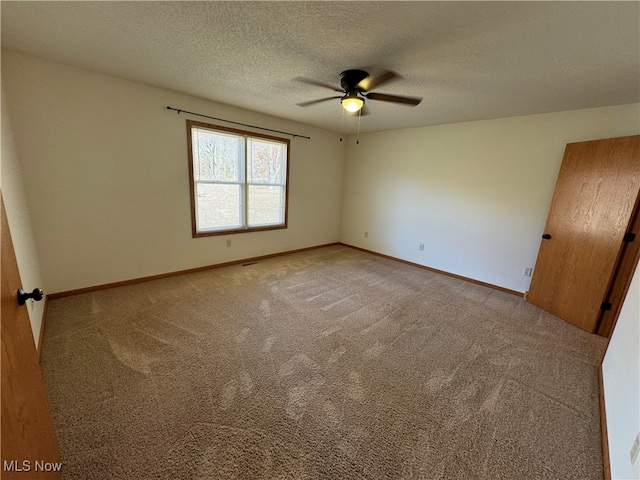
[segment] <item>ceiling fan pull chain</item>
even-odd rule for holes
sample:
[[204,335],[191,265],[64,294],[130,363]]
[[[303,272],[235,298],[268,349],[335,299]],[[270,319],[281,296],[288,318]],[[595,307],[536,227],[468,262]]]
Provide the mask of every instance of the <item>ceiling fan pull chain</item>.
[[361,108],[358,112],[358,120],[357,135],[357,139],[356,144],[359,144],[360,125],[360,123],[362,110]]

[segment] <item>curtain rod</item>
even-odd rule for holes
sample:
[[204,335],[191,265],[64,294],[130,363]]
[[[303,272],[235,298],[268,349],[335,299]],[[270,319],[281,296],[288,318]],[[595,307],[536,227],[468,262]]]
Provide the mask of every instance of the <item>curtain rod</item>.
[[311,139],[311,137],[272,129],[257,126],[224,119],[214,117],[185,110],[176,108],[170,106],[166,106],[166,109],[175,111],[179,114],[181,113],[185,113],[194,115],[219,121],[230,123],[243,126],[262,130],[277,133],[283,134],[306,139]]

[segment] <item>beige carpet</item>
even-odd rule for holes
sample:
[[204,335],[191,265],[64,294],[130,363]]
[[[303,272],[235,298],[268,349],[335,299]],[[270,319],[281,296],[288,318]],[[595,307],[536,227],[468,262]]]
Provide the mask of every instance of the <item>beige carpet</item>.
[[50,303],[41,362],[63,455],[65,479],[547,479],[602,480],[602,467],[596,370],[605,346],[604,339],[584,332],[510,295],[338,245],[243,265],[234,266],[56,300]]

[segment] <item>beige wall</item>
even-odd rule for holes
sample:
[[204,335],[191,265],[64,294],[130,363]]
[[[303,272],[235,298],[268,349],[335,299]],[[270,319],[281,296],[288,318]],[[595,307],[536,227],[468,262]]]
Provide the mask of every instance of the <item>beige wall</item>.
[[[353,136],[349,136],[345,176],[341,238],[343,242],[477,280],[522,292],[528,290],[530,278],[522,276],[524,267],[534,266],[563,153],[566,143],[640,133],[640,104],[629,105],[381,132],[362,135],[357,146]],[[418,251],[422,242],[425,251]]]
[[[50,293],[136,278],[338,241],[345,145],[336,134],[308,126],[176,93],[74,68],[9,51],[2,51],[2,80],[21,167],[44,279]],[[165,110],[166,105],[245,123],[311,136],[311,140],[294,138],[291,143],[289,212],[289,229],[193,239],[191,232],[185,120],[190,117]],[[224,246],[228,238],[233,246]]]
[[[2,195],[7,213],[7,217],[12,237],[17,262],[19,266],[23,288],[28,291],[38,288],[48,291],[48,285],[44,281],[40,267],[39,256],[35,245],[29,205],[25,192],[21,165],[16,151],[13,131],[10,119],[7,112],[4,91],[3,87],[1,104],[2,116],[1,128],[2,132],[1,142],[0,173]],[[29,300],[26,306],[29,316],[35,343],[37,346],[41,328],[44,305],[44,301],[36,302]]]

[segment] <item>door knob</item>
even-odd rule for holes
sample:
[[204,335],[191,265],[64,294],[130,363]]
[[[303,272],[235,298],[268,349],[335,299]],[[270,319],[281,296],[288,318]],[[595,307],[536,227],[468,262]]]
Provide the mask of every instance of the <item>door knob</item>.
[[28,299],[32,299],[36,301],[41,301],[44,295],[42,289],[36,288],[31,292],[27,294],[21,287],[17,292],[18,304],[21,306],[25,304]]
[[547,240],[552,238],[552,236],[550,234],[546,233],[542,235],[542,238]]

